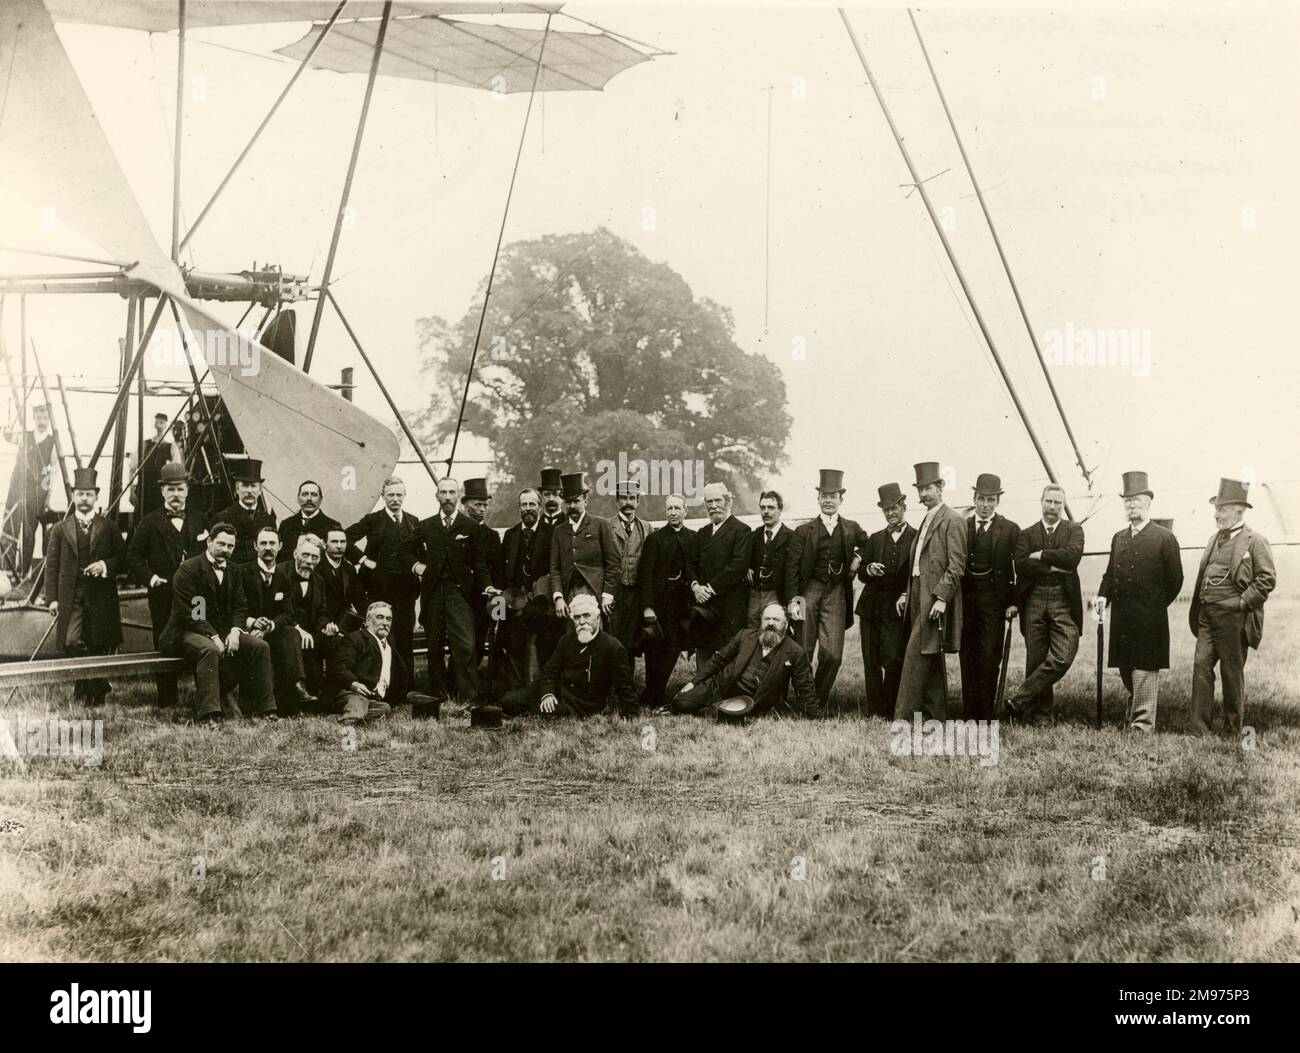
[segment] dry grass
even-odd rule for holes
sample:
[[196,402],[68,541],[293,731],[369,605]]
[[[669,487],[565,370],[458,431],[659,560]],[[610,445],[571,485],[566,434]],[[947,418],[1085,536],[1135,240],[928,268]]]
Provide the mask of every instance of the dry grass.
[[[1291,960],[1297,958],[1300,898],[1300,707],[1297,703],[1296,605],[1271,601],[1264,654],[1251,657],[1249,722],[1258,730],[1257,750],[1181,735],[1190,680],[1190,638],[1175,619],[1175,671],[1161,692],[1161,734],[1152,741],[1090,728],[1092,648],[1087,640],[1060,699],[1056,726],[1004,732],[999,764],[985,769],[972,759],[892,757],[884,722],[848,716],[819,723],[768,721],[737,729],[685,717],[557,725],[519,720],[498,733],[471,733],[463,716],[417,725],[406,714],[360,734],[355,751],[344,750],[338,728],[323,719],[200,730],[146,703],[152,686],[117,689],[142,701],[105,707],[105,763],[89,770],[66,758],[29,758],[25,770],[0,758],[0,819],[23,828],[0,836],[0,958],[32,960],[739,960]],[[72,714],[69,688],[17,696],[0,715]],[[862,681],[853,633],[836,699],[853,711]],[[1120,711],[1119,685],[1111,675],[1111,713]],[[656,749],[643,749],[651,725]]]

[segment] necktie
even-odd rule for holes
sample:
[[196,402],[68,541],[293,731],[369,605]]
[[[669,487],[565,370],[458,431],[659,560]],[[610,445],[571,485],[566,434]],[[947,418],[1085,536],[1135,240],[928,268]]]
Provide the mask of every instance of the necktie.
[[772,541],[773,536],[771,530],[765,530],[765,545],[769,545]]
[[977,520],[977,536],[982,536],[987,528],[987,522],[982,520]]
[[1218,539],[1218,543],[1221,544],[1227,543],[1231,538],[1234,531],[1230,529],[1219,530]]

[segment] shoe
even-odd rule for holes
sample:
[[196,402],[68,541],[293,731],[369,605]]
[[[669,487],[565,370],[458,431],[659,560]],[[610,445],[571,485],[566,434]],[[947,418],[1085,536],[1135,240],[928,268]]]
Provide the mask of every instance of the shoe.
[[300,680],[294,686],[294,692],[295,698],[300,708],[311,707],[316,705],[319,701],[318,697],[312,694],[305,685],[305,682]]
[[198,718],[197,723],[203,727],[212,727],[219,726],[223,720],[222,715],[218,713],[211,713]]
[[1014,699],[1007,699],[1004,703],[1004,715],[1006,720],[1013,723],[1025,721],[1025,712],[1022,705],[1018,704]]
[[261,715],[260,714],[259,720],[264,723],[272,723],[279,722],[281,718],[278,712],[272,711]]

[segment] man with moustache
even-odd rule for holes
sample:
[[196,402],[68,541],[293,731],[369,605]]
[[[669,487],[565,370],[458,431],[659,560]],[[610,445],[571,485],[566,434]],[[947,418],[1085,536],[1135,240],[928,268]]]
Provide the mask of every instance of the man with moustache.
[[1014,558],[1019,526],[995,511],[1003,492],[998,475],[985,473],[978,475],[974,489],[974,510],[966,519],[968,557],[962,584],[963,609],[960,660],[962,683],[963,717],[968,720],[992,720],[995,716],[997,688],[1007,621],[1016,616]]
[[[472,708],[479,704],[478,664],[476,659],[474,607],[482,598],[477,587],[491,577],[478,523],[459,510],[460,483],[447,476],[438,483],[437,496],[440,513],[421,522],[410,570],[420,582],[421,623],[425,629],[428,652],[429,695],[439,699],[447,697],[448,672],[443,655],[449,648],[459,703]],[[435,704],[413,704],[413,717],[434,719],[438,713]]]
[[342,528],[341,524],[321,510],[323,492],[320,484],[312,480],[305,480],[299,486],[297,496],[299,511],[282,522],[278,531],[284,551],[291,553],[295,551],[298,537],[308,533],[316,535],[323,543],[330,530]]
[[1160,671],[1169,667],[1169,641],[1168,606],[1176,599],[1184,579],[1178,543],[1172,532],[1148,519],[1153,496],[1146,472],[1124,472],[1122,498],[1129,524],[1112,538],[1109,561],[1093,606],[1098,619],[1110,608],[1109,667],[1118,669],[1129,698],[1125,721],[1131,730],[1153,733],[1156,726]]
[[943,654],[959,650],[963,619],[961,581],[967,564],[966,525],[962,517],[944,502],[944,483],[938,462],[922,462],[914,465],[919,501],[927,509],[907,559],[910,568],[907,591],[897,598],[897,612],[906,618],[907,637],[895,719],[909,720],[919,711],[927,719],[947,720],[948,716],[946,677]]
[[410,671],[389,641],[392,619],[391,606],[382,601],[375,601],[366,610],[364,626],[343,636],[328,664],[328,690],[326,708],[338,712],[337,722],[346,727],[388,716],[392,705],[404,698],[419,706],[421,696],[406,691],[411,683]]
[[[33,430],[24,431],[19,420],[12,429],[4,431],[5,440],[18,446],[0,523],[0,537],[7,536],[15,541],[21,536],[21,569],[30,567],[41,516],[46,510],[51,482],[58,476],[55,436],[51,426],[48,407],[34,404],[31,409]],[[14,554],[17,559],[17,544]]]
[[[111,654],[122,642],[116,575],[124,569],[126,546],[116,526],[95,510],[98,496],[97,473],[93,468],[77,468],[74,473],[72,514],[49,530],[43,589],[51,615],[57,618],[56,646],[62,653],[73,656]],[[111,688],[106,679],[79,679],[74,683],[73,702],[99,706]]]
[[1026,645],[1026,677],[1014,695],[1006,701],[1006,714],[1014,721],[1031,723],[1053,704],[1053,687],[1068,671],[1077,653],[1082,626],[1081,588],[1077,569],[1085,548],[1083,526],[1062,518],[1066,496],[1063,487],[1050,483],[1041,493],[1042,520],[1022,530],[1017,540],[1014,564],[1017,584],[1021,629]]
[[[210,528],[205,554],[185,560],[174,576],[172,613],[162,637],[162,651],[185,658],[195,669],[194,717],[202,724],[218,724],[225,716],[238,717],[244,711],[268,721],[277,720],[270,647],[264,639],[241,630],[247,616],[239,574],[229,561],[236,544],[235,527],[220,521]],[[238,704],[232,695],[235,687],[241,688]]]
[[293,716],[318,704],[318,699],[306,686],[306,668],[303,657],[304,641],[296,626],[292,595],[294,587],[292,566],[277,562],[281,547],[278,535],[272,527],[261,527],[256,538],[256,559],[252,563],[235,566],[245,601],[245,620],[242,627],[246,635],[263,638],[270,645],[278,712],[283,716]]
[[538,657],[538,629],[543,619],[554,618],[548,597],[549,577],[549,541],[540,525],[541,501],[537,489],[526,488],[518,494],[519,522],[506,530],[502,542],[504,561],[505,611],[506,617],[501,627],[505,637],[503,651],[505,656],[509,688],[514,689],[524,687],[535,678],[540,668]]
[[795,529],[787,559],[787,583],[793,594],[788,607],[791,620],[801,623],[801,644],[811,663],[816,650],[815,679],[818,698],[823,710],[829,706],[830,693],[842,661],[844,637],[853,620],[853,579],[861,564],[861,551],[868,537],[856,522],[839,516],[839,511],[844,495],[843,470],[821,469],[817,490],[820,515]]
[[878,488],[879,505],[886,519],[886,527],[870,536],[865,546],[858,576],[863,585],[856,609],[859,620],[868,709],[871,715],[892,721],[896,706],[906,644],[903,616],[897,610],[897,598],[909,589],[910,553],[917,531],[905,521],[906,505],[899,483],[889,483]]
[[734,637],[745,625],[748,603],[745,579],[750,557],[750,530],[732,515],[733,497],[723,482],[705,485],[703,493],[705,506],[710,522],[696,531],[695,576],[691,583],[693,604],[690,617],[690,635],[694,645],[697,671],[722,646]]
[[639,566],[650,529],[649,524],[637,515],[640,496],[638,483],[625,481],[616,484],[616,498],[618,515],[608,520],[614,540],[618,564],[618,569],[611,592],[614,598],[610,630],[635,662],[633,648],[638,627],[642,617],[642,610],[637,601]]
[[299,536],[291,557],[276,566],[289,580],[288,600],[294,627],[299,637],[301,660],[307,686],[311,693],[319,696],[324,687],[325,666],[339,639],[338,635],[325,633],[329,621],[328,600],[325,584],[317,571],[322,561],[324,545],[313,533]]
[[229,476],[235,486],[236,502],[215,514],[215,520],[231,523],[237,531],[237,543],[230,562],[237,564],[252,563],[256,558],[255,543],[258,532],[265,526],[275,530],[277,521],[274,513],[264,507],[262,496],[262,461],[249,458],[235,465]]
[[[328,638],[337,638],[364,626],[363,612],[368,606],[358,574],[346,558],[348,543],[346,532],[337,526],[329,530],[324,539],[323,557],[316,570],[323,584],[325,617],[322,634]],[[388,625],[391,631],[391,606]]]
[[603,614],[608,617],[612,611],[614,582],[620,577],[617,547],[608,521],[590,516],[587,511],[589,491],[583,472],[562,475],[562,494],[566,509],[566,520],[558,525],[552,533],[550,588],[556,615],[568,617],[568,604],[574,596],[586,594],[597,598]]
[[667,684],[681,654],[688,647],[687,624],[692,597],[690,583],[695,577],[695,532],[684,526],[686,503],[683,494],[672,494],[665,501],[666,524],[647,537],[638,569],[637,603],[642,619],[642,645],[645,656],[645,685],[641,700],[642,706],[657,710],[665,705]]
[[750,564],[746,577],[749,587],[747,622],[749,628],[760,628],[763,610],[770,604],[778,603],[785,609],[791,598],[787,584],[787,559],[792,531],[781,522],[783,510],[783,498],[777,491],[769,490],[762,493],[759,500],[760,525],[752,530]]
[[1216,534],[1212,536],[1201,558],[1189,613],[1189,626],[1196,637],[1190,710],[1190,730],[1197,735],[1210,734],[1214,720],[1215,666],[1220,669],[1225,732],[1239,735],[1243,726],[1246,695],[1244,667],[1250,648],[1258,649],[1262,638],[1263,606],[1276,584],[1276,571],[1269,541],[1244,522],[1246,510],[1251,508],[1246,484],[1238,480],[1221,479],[1218,494],[1210,500],[1215,506]]
[[[161,648],[161,638],[171,615],[173,589],[172,580],[181,563],[204,552],[208,535],[208,516],[188,503],[189,481],[184,464],[173,462],[162,466],[158,478],[162,505],[144,516],[136,527],[127,549],[127,567],[130,578],[148,590],[147,599],[155,647]],[[158,705],[165,707],[175,705],[178,699],[178,681],[175,672],[163,672],[155,677]]]
[[385,508],[371,512],[345,531],[349,542],[348,556],[358,569],[369,602],[382,600],[391,606],[393,621],[389,639],[409,669],[413,669],[413,638],[416,599],[421,586],[412,573],[421,522],[403,508],[406,492],[404,482],[394,475],[383,481],[380,494]]
[[504,560],[501,536],[485,523],[490,498],[486,478],[466,479],[461,499],[462,513],[476,525],[476,543],[483,551],[488,575],[474,583],[475,653],[481,657],[490,645],[492,626],[504,612],[501,603],[493,604],[492,597],[500,595],[504,588]]
[[[698,669],[694,678],[674,696],[672,710],[680,714],[704,714],[725,699],[744,695],[755,700],[750,715],[757,716],[774,711],[816,717],[823,714],[806,651],[789,634],[785,610],[779,603],[771,603],[762,612],[760,629],[743,629]],[[793,707],[786,696],[792,683],[796,691]]]
[[601,630],[601,610],[594,596],[588,593],[578,593],[565,605],[574,630],[565,635],[535,682],[528,687],[508,692],[502,698],[502,709],[509,715],[534,714],[583,718],[596,715],[613,703],[621,716],[630,717],[636,715],[637,703],[628,654],[613,635]]
[[539,667],[545,664],[561,637],[569,627],[569,620],[557,615],[550,597],[549,578],[549,563],[553,532],[566,518],[562,498],[562,470],[554,467],[541,468],[538,490],[541,501],[541,512],[538,528],[538,543],[543,554],[547,579],[546,587],[547,597],[545,611],[537,610],[537,646]]

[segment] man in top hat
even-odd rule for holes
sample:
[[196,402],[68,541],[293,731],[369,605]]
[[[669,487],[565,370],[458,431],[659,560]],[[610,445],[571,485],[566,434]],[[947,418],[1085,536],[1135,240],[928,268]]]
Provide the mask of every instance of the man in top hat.
[[609,617],[613,604],[613,587],[619,576],[618,550],[609,521],[589,516],[587,509],[589,490],[583,472],[562,475],[562,494],[566,508],[566,519],[553,530],[550,558],[551,591],[555,612],[562,617],[568,617],[567,605],[575,595],[587,594],[596,597],[604,614]]
[[487,572],[487,577],[475,581],[475,599],[474,603],[476,654],[482,656],[490,644],[491,628],[502,620],[504,611],[502,602],[492,603],[492,597],[499,595],[504,591],[504,560],[501,536],[486,524],[486,514],[491,501],[486,478],[466,479],[461,499],[462,512],[477,526],[477,542],[483,551]]
[[503,652],[506,663],[508,688],[512,689],[524,687],[535,678],[541,666],[538,657],[538,630],[545,622],[555,620],[549,595],[549,534],[540,526],[541,500],[537,489],[525,488],[518,493],[519,522],[506,529],[502,539],[505,595],[505,619],[500,628],[505,637]]
[[251,457],[235,464],[229,475],[235,486],[236,502],[216,513],[213,519],[229,523],[235,527],[237,534],[237,543],[230,561],[235,564],[251,563],[256,559],[255,544],[258,532],[264,527],[276,528],[277,520],[274,512],[265,508],[262,499],[262,462]]
[[502,710],[511,715],[530,713],[552,716],[588,717],[600,713],[612,703],[622,716],[634,716],[638,707],[629,656],[614,636],[601,630],[601,611],[594,595],[578,592],[566,606],[574,630],[564,636],[536,681],[527,687],[505,693],[501,701]]
[[996,511],[1003,492],[999,476],[988,473],[978,475],[974,489],[974,509],[966,519],[968,556],[962,583],[962,629],[960,653],[964,719],[991,720],[995,717],[997,687],[1007,620],[1016,616],[1014,558],[1019,526]]
[[732,512],[733,497],[723,482],[705,485],[703,493],[706,511],[710,522],[696,531],[695,578],[691,583],[693,604],[689,631],[694,644],[697,671],[721,647],[745,626],[748,603],[745,577],[749,566],[751,531]]
[[[460,483],[449,477],[438,482],[437,495],[440,513],[422,521],[416,539],[413,572],[420,583],[420,613],[428,650],[429,695],[440,699],[447,696],[446,686],[448,675],[444,654],[449,648],[459,701],[470,708],[480,703],[474,610],[483,600],[482,583],[492,580],[479,524],[459,509]],[[432,705],[413,706],[413,716],[432,719],[437,713]]]
[[[208,533],[208,516],[199,509],[188,504],[188,477],[184,464],[172,462],[162,466],[158,474],[161,506],[144,516],[136,526],[127,549],[127,567],[131,579],[148,590],[147,597],[155,647],[161,647],[161,637],[170,618],[172,605],[172,580],[181,563],[204,552]],[[177,675],[172,672],[159,673],[155,680],[159,706],[173,706],[178,698]]]
[[283,520],[278,531],[284,552],[291,553],[295,551],[298,538],[304,534],[313,534],[323,542],[331,530],[343,528],[340,523],[322,511],[323,490],[320,484],[313,480],[304,480],[298,488],[297,497],[299,511]]
[[[116,575],[125,569],[126,545],[116,527],[96,511],[98,487],[94,468],[77,468],[74,477],[72,514],[51,529],[44,573],[44,592],[51,614],[58,619],[56,644],[59,650],[70,655],[107,655],[122,642]],[[87,704],[100,704],[111,686],[103,679],[76,680],[73,700]]]
[[413,639],[416,599],[420,591],[420,584],[410,571],[415,561],[421,523],[418,518],[403,509],[406,492],[404,481],[395,476],[385,479],[381,487],[382,508],[369,513],[345,530],[349,542],[348,557],[356,566],[369,602],[382,600],[390,605],[394,618],[389,638],[409,669],[413,668]]
[[815,677],[818,698],[823,709],[829,705],[830,692],[842,661],[845,631],[853,623],[853,581],[861,563],[861,553],[868,536],[857,523],[838,515],[844,494],[843,470],[821,469],[817,491],[820,515],[795,529],[787,558],[787,584],[793,595],[789,604],[790,618],[801,625],[801,643],[811,662],[816,648]]
[[[805,649],[789,635],[785,608],[773,602],[762,611],[760,629],[743,629],[698,669],[695,676],[673,697],[673,712],[684,714],[705,714],[724,699],[741,696],[752,699],[754,704],[749,714],[756,716],[772,711],[816,717],[825,712],[819,702],[811,667]],[[795,692],[794,705],[787,697],[792,684]]]
[[1249,648],[1258,649],[1262,636],[1264,603],[1276,584],[1276,571],[1269,541],[1243,521],[1247,509],[1251,508],[1245,483],[1222,478],[1217,495],[1213,499],[1217,529],[1201,557],[1189,612],[1189,625],[1196,638],[1193,668],[1190,727],[1194,734],[1209,734],[1214,722],[1215,665],[1219,665],[1226,731],[1239,734],[1243,724],[1246,695],[1244,668]]
[[637,630],[641,622],[642,610],[637,601],[639,564],[642,558],[645,544],[651,529],[648,523],[637,515],[640,496],[638,483],[625,481],[616,484],[616,498],[618,514],[608,520],[614,540],[618,565],[618,570],[611,590],[614,600],[611,616],[611,631],[635,662],[633,651]]
[[897,599],[897,611],[906,618],[907,637],[895,719],[908,720],[919,711],[928,719],[947,720],[948,714],[944,654],[959,650],[963,619],[961,581],[967,563],[967,531],[964,519],[944,502],[944,483],[938,462],[924,462],[914,465],[919,501],[927,508],[908,557],[909,573],[907,590]]
[[52,482],[59,477],[55,440],[47,407],[43,405],[33,405],[31,411],[33,428],[29,431],[20,431],[17,427],[5,432],[5,441],[19,445],[0,523],[0,535],[7,539],[21,539],[21,568],[25,569],[30,566],[41,515],[45,512]]
[[641,647],[645,656],[645,685],[641,700],[643,707],[655,709],[665,705],[667,684],[682,652],[688,648],[687,622],[692,599],[691,582],[696,579],[696,534],[684,525],[687,504],[682,494],[672,494],[665,499],[666,524],[647,536],[638,570],[637,604],[642,616]]
[[1082,602],[1078,568],[1085,545],[1083,526],[1064,519],[1065,490],[1057,484],[1048,484],[1041,494],[1041,520],[1020,531],[1014,561],[1021,630],[1026,644],[1026,676],[1016,693],[1006,701],[1006,713],[1014,720],[1031,723],[1045,710],[1050,710],[1053,700],[1053,685],[1067,673],[1078,651],[1082,622]]
[[541,468],[538,490],[541,505],[537,534],[537,542],[543,555],[544,570],[547,577],[545,585],[546,599],[546,611],[537,611],[537,655],[539,667],[545,663],[563,635],[569,627],[569,619],[560,617],[556,614],[551,596],[549,577],[551,544],[554,531],[566,518],[562,497],[561,469],[552,467]]
[[763,610],[770,604],[777,603],[784,609],[791,600],[787,571],[789,546],[793,531],[782,523],[783,498],[777,491],[771,490],[760,493],[759,504],[760,524],[751,531],[750,564],[746,579],[749,589],[747,616],[747,626],[752,629],[760,628]]
[[1092,607],[1100,619],[1110,609],[1109,667],[1118,668],[1129,697],[1127,720],[1129,728],[1150,733],[1155,731],[1160,671],[1169,667],[1169,630],[1167,609],[1182,588],[1183,573],[1178,543],[1173,534],[1147,517],[1154,496],[1149,487],[1147,472],[1124,472],[1122,498],[1129,524],[1112,538],[1108,563]]
[[906,643],[903,618],[897,607],[897,598],[908,590],[910,566],[909,557],[917,531],[905,521],[906,500],[898,483],[888,483],[878,488],[878,505],[887,521],[885,527],[869,536],[857,575],[863,586],[856,609],[859,620],[868,709],[871,715],[892,721],[896,706]]
[[[246,635],[263,639],[270,645],[278,712],[284,716],[293,716],[315,707],[319,700],[306,685],[307,671],[302,652],[307,644],[298,628],[293,596],[295,575],[293,563],[279,563],[280,541],[274,527],[264,526],[259,529],[256,540],[256,559],[250,563],[237,565],[232,569],[239,577],[245,603],[245,621],[241,627]],[[316,558],[313,550],[311,567],[314,571]]]
[[[240,573],[229,561],[236,544],[236,529],[229,523],[217,522],[209,529],[205,554],[185,560],[174,575],[172,613],[161,639],[162,651],[186,658],[194,667],[196,690],[193,709],[198,722],[215,724],[225,717],[239,717],[244,712],[272,722],[277,719],[270,645],[258,635],[244,632],[246,613]],[[237,686],[241,694],[237,702],[232,693]]]

